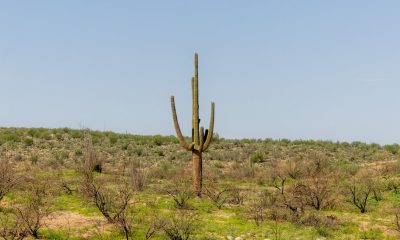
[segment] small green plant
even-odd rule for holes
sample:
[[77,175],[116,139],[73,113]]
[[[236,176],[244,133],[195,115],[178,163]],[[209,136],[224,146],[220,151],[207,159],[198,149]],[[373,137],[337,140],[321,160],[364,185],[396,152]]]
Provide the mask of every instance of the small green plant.
[[34,143],[34,141],[32,137],[26,137],[24,140],[24,144],[27,146],[32,146]]
[[54,158],[56,161],[57,162],[63,164],[64,164],[65,160],[68,159],[69,155],[69,152],[67,151],[59,151],[54,153]]
[[323,226],[318,226],[320,227],[316,227],[316,230],[319,235],[326,238],[331,238],[332,236],[332,235],[329,230],[328,228],[327,230],[327,228]]
[[34,154],[35,155],[31,155],[30,160],[33,165],[36,165],[38,161],[38,155]]
[[381,230],[377,229],[369,229],[371,230],[363,231],[361,234],[360,238],[364,240],[378,240],[383,239],[383,234]]
[[263,158],[264,156],[262,152],[257,152],[251,156],[250,159],[251,163],[258,163],[263,162]]

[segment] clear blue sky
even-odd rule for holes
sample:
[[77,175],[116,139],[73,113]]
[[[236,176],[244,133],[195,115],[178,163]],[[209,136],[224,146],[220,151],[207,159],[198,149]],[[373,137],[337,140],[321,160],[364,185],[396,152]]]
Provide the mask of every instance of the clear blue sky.
[[216,132],[226,138],[275,138],[336,140],[387,143],[400,142],[400,1],[233,1],[4,1],[0,3],[0,126],[88,128],[142,134],[174,134],[168,96],[175,95],[181,127],[186,135],[190,134],[191,108],[190,78],[193,73],[193,52],[198,51],[200,60],[200,103],[202,123],[208,126],[211,100],[216,102]]

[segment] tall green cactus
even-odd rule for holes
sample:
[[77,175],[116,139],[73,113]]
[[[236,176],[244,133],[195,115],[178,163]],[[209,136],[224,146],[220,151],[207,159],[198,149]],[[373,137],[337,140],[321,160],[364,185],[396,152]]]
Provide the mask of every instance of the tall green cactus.
[[214,102],[211,103],[211,107],[210,124],[209,129],[204,131],[203,127],[198,128],[200,123],[199,114],[199,105],[198,98],[199,100],[198,89],[198,55],[199,54],[195,53],[194,62],[195,68],[195,72],[192,78],[192,139],[191,143],[186,143],[185,139],[181,131],[178,120],[175,105],[174,96],[171,96],[171,106],[175,130],[179,141],[183,148],[187,150],[192,152],[193,170],[193,182],[197,196],[201,197],[202,185],[202,152],[206,151],[210,145],[213,136],[214,120],[214,114],[215,106]]

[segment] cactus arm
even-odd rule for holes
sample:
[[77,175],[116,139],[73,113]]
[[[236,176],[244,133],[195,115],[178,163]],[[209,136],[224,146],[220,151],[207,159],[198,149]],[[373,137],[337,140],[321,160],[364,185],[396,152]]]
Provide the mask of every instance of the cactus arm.
[[177,136],[179,142],[183,148],[189,151],[191,151],[193,147],[193,144],[187,144],[185,141],[184,137],[181,132],[177,116],[175,105],[174,96],[171,96],[170,100],[171,102],[171,106],[173,118],[174,124],[175,129]]
[[215,104],[213,101],[211,104],[211,108],[210,125],[208,131],[208,133],[203,147],[203,151],[206,151],[208,148],[212,140],[213,135],[214,123]]

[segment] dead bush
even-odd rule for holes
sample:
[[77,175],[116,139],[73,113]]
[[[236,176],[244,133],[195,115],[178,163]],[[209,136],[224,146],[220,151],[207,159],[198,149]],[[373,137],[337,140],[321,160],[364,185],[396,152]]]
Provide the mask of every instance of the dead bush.
[[333,205],[334,201],[333,192],[333,186],[329,177],[330,176],[323,177],[319,176],[306,180],[305,180],[295,184],[295,191],[297,195],[304,199],[307,205],[312,207],[317,210],[324,209]]
[[79,166],[78,167],[79,171],[89,171],[101,173],[103,170],[103,165],[104,161],[99,153],[94,149],[91,136],[87,133],[85,136],[83,148],[84,149],[83,160]]
[[289,209],[290,209],[293,214],[297,215],[299,211],[303,211],[306,204],[305,199],[300,195],[298,190],[296,189],[296,185],[286,186],[287,181],[289,174],[287,171],[286,166],[287,163],[283,162],[277,162],[272,165],[271,183],[274,188],[276,188],[280,196],[279,199],[280,202]]
[[231,190],[231,186],[219,186],[217,182],[212,181],[208,181],[205,185],[204,188],[204,192],[203,194],[209,198],[214,204],[219,209],[221,209],[226,202],[227,204],[227,202],[231,196],[230,194]]
[[180,172],[182,173],[176,176],[172,179],[170,184],[169,184],[165,187],[165,191],[173,200],[176,208],[181,209],[189,209],[190,207],[190,200],[194,198],[194,191],[192,185],[192,181],[187,177],[186,176],[185,172]]
[[7,160],[0,158],[0,202],[8,192],[12,190],[12,189],[17,183],[20,178],[17,175],[15,170],[15,166]]
[[41,179],[35,176],[27,180],[26,186],[28,184],[25,194],[28,200],[21,205],[16,205],[15,210],[18,221],[22,226],[25,233],[35,238],[39,238],[39,231],[44,225],[43,219],[50,214],[50,205],[49,200],[50,196],[54,195],[54,189],[51,184],[52,182],[49,178]]
[[391,191],[393,191],[397,194],[399,194],[400,192],[400,180],[396,178],[388,178],[386,181],[386,188]]
[[302,223],[303,225],[317,227],[323,227],[332,229],[336,229],[340,225],[340,221],[339,220],[336,216],[332,215],[325,215],[315,212],[311,211],[303,215]]
[[350,198],[351,199],[349,199],[352,204],[358,208],[361,213],[365,213],[367,210],[368,199],[370,198],[373,193],[373,185],[371,179],[364,177],[354,177],[347,185],[347,191]]
[[248,164],[238,162],[234,162],[230,168],[228,170],[227,175],[232,178],[235,179],[246,179],[253,178],[254,176],[254,169],[248,166]]
[[254,221],[257,226],[258,226],[265,220],[267,215],[266,208],[262,203],[255,201],[254,201],[250,203],[248,209],[247,208],[247,213],[250,219]]
[[144,190],[145,186],[147,182],[148,172],[146,168],[143,165],[141,161],[142,160],[133,160],[131,163],[129,176],[131,181],[132,187],[133,185],[134,190],[140,191]]
[[280,216],[277,215],[282,212],[282,210],[279,205],[278,201],[279,195],[268,191],[263,191],[257,195],[255,199],[250,202],[247,209],[247,214],[249,218],[254,221],[257,226],[259,225],[268,218],[275,220],[280,219]]
[[21,222],[22,219],[18,217],[14,211],[10,212],[0,211],[0,238],[1,238],[5,240],[21,240],[25,238],[27,234],[23,225],[22,220]]
[[153,216],[153,218],[149,224],[148,225],[145,237],[145,240],[147,240],[153,238],[162,230],[166,227],[167,223],[167,221],[163,218],[158,217],[155,212]]
[[289,177],[293,179],[297,179],[301,177],[304,173],[304,165],[305,167],[304,160],[300,157],[293,157],[283,162],[282,167],[283,167],[283,171],[285,171]]
[[133,194],[130,187],[126,181],[122,180],[115,184],[117,189],[110,187],[106,187],[106,182],[95,178],[90,170],[83,177],[82,187],[82,191],[87,198],[92,202],[107,220],[108,222],[113,224],[119,227],[124,233],[127,240],[132,235],[133,222],[132,213],[129,208],[129,204],[132,198]]
[[241,205],[243,204],[247,196],[247,190],[235,187],[232,187],[230,191],[230,197],[228,200],[230,204]]

